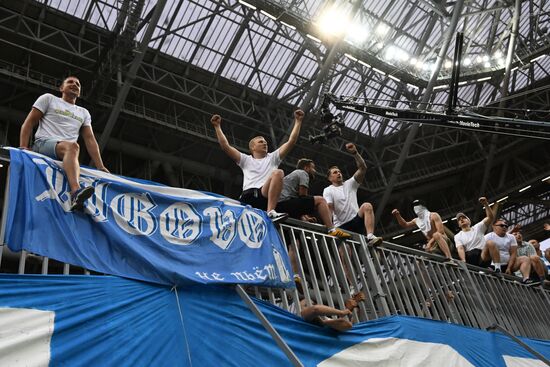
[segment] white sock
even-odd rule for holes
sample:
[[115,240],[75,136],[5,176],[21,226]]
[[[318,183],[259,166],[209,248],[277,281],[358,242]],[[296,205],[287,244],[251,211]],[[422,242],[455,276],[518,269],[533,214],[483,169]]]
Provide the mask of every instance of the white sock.
[[494,263],[495,267],[495,269],[500,269],[501,271],[501,263]]
[[328,232],[331,232],[335,230],[335,227],[332,227],[328,229]]
[[367,239],[370,239],[374,237],[374,234],[372,233],[368,233],[367,235]]

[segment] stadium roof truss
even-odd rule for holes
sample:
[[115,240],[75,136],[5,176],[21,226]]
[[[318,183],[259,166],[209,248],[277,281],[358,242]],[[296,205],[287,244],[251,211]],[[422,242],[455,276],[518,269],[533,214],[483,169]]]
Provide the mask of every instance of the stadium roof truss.
[[[315,117],[322,93],[358,98],[380,106],[406,109],[417,105],[425,97],[429,102],[428,110],[442,112],[448,97],[453,53],[452,37],[445,37],[455,11],[461,11],[455,29],[465,34],[457,108],[484,114],[547,121],[549,116],[550,44],[550,2],[543,0],[418,1],[404,0],[377,1],[247,0],[212,1],[206,0],[27,0],[15,6],[2,5],[0,16],[1,43],[25,54],[26,62],[6,54],[0,61],[4,75],[29,81],[29,71],[35,87],[54,86],[61,76],[51,71],[56,63],[65,69],[90,75],[92,86],[84,98],[110,111],[101,118],[104,128],[101,140],[128,139],[177,157],[193,152],[161,139],[145,139],[157,129],[166,129],[215,143],[215,137],[208,125],[209,114],[217,110],[233,123],[227,130],[231,142],[245,151],[248,137],[259,131],[278,143],[287,135],[293,106],[302,106]],[[350,161],[341,149],[346,141],[356,141],[372,169],[365,188],[376,195],[391,194],[389,204],[402,205],[413,196],[430,195],[437,189],[445,196],[433,204],[449,215],[460,206],[474,207],[472,199],[478,192],[496,196],[550,170],[550,162],[541,158],[550,154],[544,142],[502,137],[497,141],[490,135],[436,126],[424,127],[407,140],[413,123],[344,111],[345,136],[328,141],[323,150],[302,144],[289,159],[313,155],[321,168]],[[508,90],[501,97],[510,40],[516,18],[518,27],[515,49],[510,61]],[[153,127],[126,129],[129,118],[147,120]],[[215,166],[218,154],[197,152],[196,159]],[[528,148],[540,150],[540,157],[532,159]],[[433,65],[442,49],[441,68]],[[312,122],[310,132],[320,132],[320,126]],[[44,65],[30,63],[34,57]]]

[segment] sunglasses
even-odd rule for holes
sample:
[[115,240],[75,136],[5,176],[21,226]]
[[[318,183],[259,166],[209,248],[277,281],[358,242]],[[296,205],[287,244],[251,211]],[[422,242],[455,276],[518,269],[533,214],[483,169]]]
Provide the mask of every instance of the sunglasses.
[[497,224],[493,225],[496,226],[504,228],[508,228],[508,225],[504,224]]

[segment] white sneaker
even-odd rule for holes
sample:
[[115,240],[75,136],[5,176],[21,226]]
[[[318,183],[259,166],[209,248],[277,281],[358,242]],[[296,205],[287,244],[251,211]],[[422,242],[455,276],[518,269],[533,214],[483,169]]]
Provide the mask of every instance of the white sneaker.
[[373,235],[372,237],[368,238],[367,244],[372,246],[376,246],[379,245],[383,242],[383,238],[382,237],[378,237]]
[[285,213],[279,213],[274,210],[270,210],[267,214],[268,214],[268,217],[273,221],[271,222],[276,222],[287,218],[289,214]]

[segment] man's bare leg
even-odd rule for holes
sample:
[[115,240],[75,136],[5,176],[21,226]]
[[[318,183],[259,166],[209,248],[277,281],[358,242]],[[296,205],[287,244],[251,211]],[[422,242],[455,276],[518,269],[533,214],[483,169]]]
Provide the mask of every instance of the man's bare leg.
[[363,203],[360,207],[358,213],[359,217],[363,218],[366,231],[367,235],[369,234],[373,234],[374,232],[374,226],[375,222],[373,206],[369,203]]
[[68,180],[69,185],[71,194],[73,194],[80,188],[79,179],[80,172],[80,168],[78,160],[79,154],[79,145],[75,142],[60,141],[56,146],[56,154],[58,158],[62,159],[63,163],[63,167]]
[[450,259],[452,258],[450,250],[445,237],[441,234],[437,232],[432,236],[437,243],[440,249],[443,253],[446,258]]
[[268,212],[275,209],[282,190],[283,181],[284,173],[281,169],[275,169],[272,173],[268,180],[266,182],[261,189],[262,196],[266,197],[268,201],[266,211]]
[[314,196],[314,201],[315,209],[320,217],[323,224],[329,229],[333,227],[332,215],[326,201],[323,197],[319,196]]
[[500,263],[500,254],[496,245],[493,241],[487,241],[486,245],[482,251],[481,256],[482,261],[486,261],[490,259],[495,263]]

